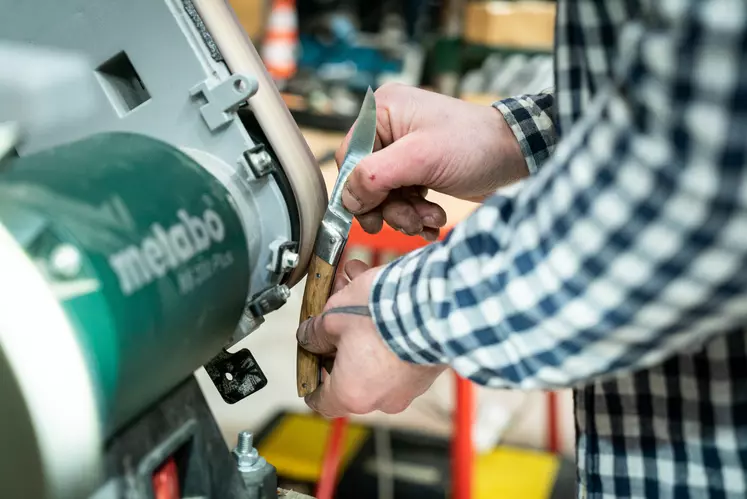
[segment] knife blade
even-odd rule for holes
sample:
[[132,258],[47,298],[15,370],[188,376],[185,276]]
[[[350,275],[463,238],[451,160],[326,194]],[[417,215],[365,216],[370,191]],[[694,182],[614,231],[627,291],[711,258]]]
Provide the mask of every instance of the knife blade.
[[[369,87],[354,126],[351,138],[330,197],[328,205],[315,241],[314,251],[309,267],[301,309],[300,322],[321,314],[329,297],[337,267],[349,234],[353,216],[342,204],[342,192],[350,175],[362,160],[373,152],[376,135],[376,105],[373,91]],[[300,397],[310,394],[320,385],[322,373],[322,361],[320,357],[305,350],[299,345],[297,351],[297,392]]]

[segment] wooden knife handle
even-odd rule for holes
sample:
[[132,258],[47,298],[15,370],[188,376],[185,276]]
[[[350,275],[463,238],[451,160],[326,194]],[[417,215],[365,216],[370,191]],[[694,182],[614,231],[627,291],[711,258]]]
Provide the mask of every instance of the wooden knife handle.
[[[307,277],[301,309],[300,322],[321,314],[330,295],[335,275],[336,268],[317,256],[312,255]],[[321,382],[321,356],[308,352],[299,345],[297,349],[297,390],[299,397],[303,397],[315,390]]]

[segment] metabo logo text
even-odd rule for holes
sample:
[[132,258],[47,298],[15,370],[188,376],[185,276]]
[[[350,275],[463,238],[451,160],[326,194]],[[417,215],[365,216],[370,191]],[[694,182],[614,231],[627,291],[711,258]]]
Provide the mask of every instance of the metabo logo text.
[[151,234],[143,239],[139,245],[131,245],[109,257],[109,263],[116,273],[122,292],[126,295],[130,295],[164,275],[170,270],[174,270],[194,257],[209,250],[213,243],[221,243],[225,236],[225,226],[219,215],[211,209],[206,209],[201,217],[190,216],[185,210],[178,210],[177,215],[179,222],[167,228],[157,224],[151,225]]

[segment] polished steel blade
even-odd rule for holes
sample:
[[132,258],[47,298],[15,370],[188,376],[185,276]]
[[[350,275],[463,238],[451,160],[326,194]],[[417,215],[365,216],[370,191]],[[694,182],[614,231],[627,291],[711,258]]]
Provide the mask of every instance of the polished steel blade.
[[356,121],[346,154],[330,197],[328,211],[340,218],[342,222],[347,222],[348,228],[352,222],[352,215],[342,204],[341,196],[345,184],[349,176],[361,160],[373,152],[376,135],[377,120],[376,115],[376,104],[373,91],[369,87]]

